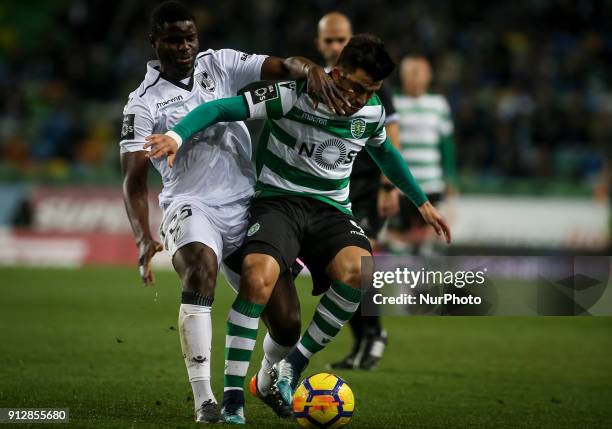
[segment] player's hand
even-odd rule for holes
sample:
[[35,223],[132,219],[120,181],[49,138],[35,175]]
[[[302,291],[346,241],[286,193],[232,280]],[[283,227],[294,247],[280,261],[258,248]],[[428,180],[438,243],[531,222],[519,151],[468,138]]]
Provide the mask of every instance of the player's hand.
[[377,206],[378,216],[384,218],[390,217],[395,215],[399,212],[400,208],[399,203],[399,199],[400,195],[399,190],[395,189],[390,190],[380,189],[379,188],[377,202]]
[[336,86],[332,78],[327,74],[323,68],[317,65],[313,65],[308,69],[307,76],[307,92],[313,103],[313,108],[316,109],[320,100],[326,104],[332,112],[344,115],[346,110],[352,106]]
[[426,201],[425,203],[418,207],[418,209],[423,218],[427,223],[433,227],[437,235],[441,237],[443,235],[447,243],[451,243],[451,232],[449,227],[445,219],[429,201]]
[[150,152],[146,156],[149,158],[157,159],[166,156],[168,157],[167,161],[170,168],[172,168],[176,152],[178,151],[178,143],[170,136],[163,134],[154,134],[146,137],[147,143],[144,145],[144,149],[151,148]]
[[159,252],[163,250],[162,244],[151,238],[142,240],[138,245],[139,255],[139,272],[142,280],[145,286],[148,286],[154,283],[154,277],[151,265],[151,261],[155,253]]

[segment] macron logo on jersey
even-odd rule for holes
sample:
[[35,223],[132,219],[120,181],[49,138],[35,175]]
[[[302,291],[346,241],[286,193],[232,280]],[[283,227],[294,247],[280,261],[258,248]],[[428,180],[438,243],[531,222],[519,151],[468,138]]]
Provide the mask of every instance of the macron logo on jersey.
[[163,107],[171,103],[172,103],[183,100],[182,94],[177,96],[171,98],[171,99],[160,102],[159,101],[156,105],[157,108]]
[[324,118],[305,112],[303,112],[300,118],[316,125],[326,126],[328,122],[328,120]]

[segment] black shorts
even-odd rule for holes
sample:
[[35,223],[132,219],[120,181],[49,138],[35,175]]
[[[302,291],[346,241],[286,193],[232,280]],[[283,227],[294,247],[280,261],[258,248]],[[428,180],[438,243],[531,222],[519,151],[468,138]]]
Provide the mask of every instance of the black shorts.
[[371,239],[375,240],[384,224],[385,219],[378,216],[378,208],[377,206],[380,181],[378,177],[371,178],[369,177],[351,179],[350,187],[350,200],[352,204],[352,211],[354,216],[357,220],[367,236]]
[[[395,216],[389,219],[389,229],[401,231],[406,231],[412,228],[422,228],[427,225],[417,208],[406,196],[402,195],[400,197],[400,212]],[[427,194],[428,198],[432,205],[436,206],[441,200],[443,194],[437,193],[432,194]]]
[[313,295],[324,293],[331,284],[326,272],[326,268],[340,250],[349,246],[356,246],[371,252],[369,240],[355,218],[342,212],[330,205],[312,198],[293,196],[256,198],[251,204],[249,227],[242,247],[235,252],[240,261],[248,254],[259,253],[270,255],[279,263],[282,273],[293,268],[296,258],[300,258],[311,272],[313,281]]

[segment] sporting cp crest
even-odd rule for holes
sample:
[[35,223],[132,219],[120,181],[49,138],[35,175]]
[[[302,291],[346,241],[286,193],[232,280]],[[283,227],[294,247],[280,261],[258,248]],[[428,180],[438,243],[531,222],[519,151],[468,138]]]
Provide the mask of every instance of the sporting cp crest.
[[215,88],[215,82],[213,78],[207,73],[209,72],[203,71],[198,80],[199,85],[206,91],[210,93],[214,92]]
[[356,118],[351,121],[350,126],[350,130],[353,137],[357,139],[361,138],[364,135],[366,127],[366,124],[364,120],[359,118]]
[[259,223],[255,223],[249,228],[247,232],[247,236],[250,237],[256,233],[260,229],[260,225]]

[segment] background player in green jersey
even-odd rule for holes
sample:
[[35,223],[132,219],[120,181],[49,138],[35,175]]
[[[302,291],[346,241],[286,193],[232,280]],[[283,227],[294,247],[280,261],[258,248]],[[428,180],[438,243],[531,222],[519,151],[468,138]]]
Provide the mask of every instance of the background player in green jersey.
[[250,209],[251,218],[242,252],[242,273],[240,291],[229,313],[223,410],[226,421],[241,424],[245,423],[243,387],[254,344],[260,318],[279,276],[288,270],[299,255],[313,273],[314,292],[323,294],[312,321],[296,346],[278,366],[278,380],[275,385],[287,405],[291,404],[292,394],[311,357],[327,345],[356,311],[361,299],[361,259],[371,256],[370,242],[350,212],[349,177],[355,156],[365,147],[388,178],[411,199],[427,222],[450,243],[450,231],[445,221],[427,199],[415,181],[399,153],[387,139],[384,127],[384,109],[375,93],[395,66],[379,38],[368,35],[353,36],[329,74],[351,105],[341,117],[322,105],[314,106],[304,94],[305,82],[267,83],[238,97],[212,101],[197,108],[165,135],[155,135],[148,138],[153,159],[175,153],[183,140],[195,132],[218,122],[266,117],[268,121],[258,153],[258,177],[255,200]]

